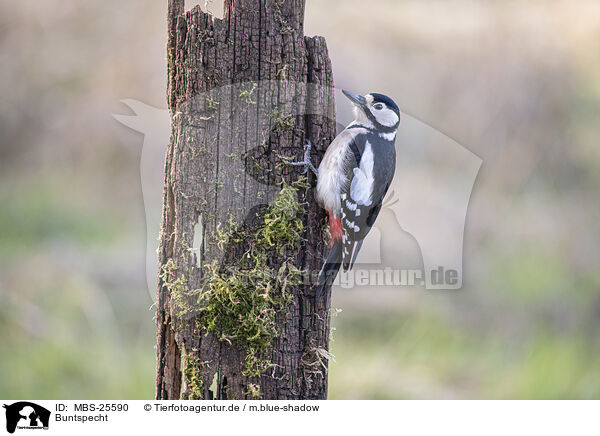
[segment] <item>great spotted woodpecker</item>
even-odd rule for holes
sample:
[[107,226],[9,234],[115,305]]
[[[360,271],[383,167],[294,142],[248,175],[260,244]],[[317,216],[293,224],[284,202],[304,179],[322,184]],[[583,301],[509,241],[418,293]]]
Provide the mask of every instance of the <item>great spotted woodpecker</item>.
[[295,162],[291,165],[303,165],[312,170],[317,176],[317,198],[328,212],[331,237],[331,248],[319,274],[316,293],[317,299],[331,286],[341,266],[346,271],[353,266],[364,239],[372,227],[381,209],[383,200],[394,176],[396,160],[395,142],[396,132],[400,122],[399,108],[393,100],[385,95],[373,93],[364,96],[342,91],[354,104],[354,120],[333,141],[328,148],[317,170],[310,161],[310,141],[307,145],[304,162]]

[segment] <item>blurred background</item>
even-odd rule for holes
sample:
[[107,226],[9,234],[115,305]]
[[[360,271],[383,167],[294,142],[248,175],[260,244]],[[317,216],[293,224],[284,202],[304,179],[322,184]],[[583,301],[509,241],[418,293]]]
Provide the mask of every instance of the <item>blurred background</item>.
[[[307,0],[305,34],[326,37],[337,87],[359,91],[381,90],[394,97],[405,112],[445,133],[483,159],[470,202],[465,230],[463,290],[457,291],[427,291],[420,289],[336,289],[332,305],[342,310],[335,316],[332,351],[336,358],[330,369],[330,399],[438,398],[600,398],[600,198],[600,3],[596,1],[476,1]],[[116,122],[112,113],[131,114],[119,100],[129,97],[165,109],[166,2],[108,0],[89,2],[66,0],[0,2],[0,332],[0,398],[150,398],[154,396],[155,340],[152,299],[147,290],[145,272],[146,228],[139,169],[143,136]],[[221,2],[213,1],[207,7],[220,16]]]

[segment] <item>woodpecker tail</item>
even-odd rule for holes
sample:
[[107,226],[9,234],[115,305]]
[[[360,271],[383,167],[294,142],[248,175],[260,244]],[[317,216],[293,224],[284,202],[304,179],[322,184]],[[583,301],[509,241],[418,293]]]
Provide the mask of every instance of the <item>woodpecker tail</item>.
[[317,284],[316,299],[320,299],[322,295],[327,295],[327,290],[331,287],[340,268],[342,257],[342,245],[341,241],[336,241],[330,249],[328,256],[319,273]]
[[358,253],[362,246],[364,239],[357,242],[356,243],[352,242],[345,247],[344,246],[343,264],[343,268],[344,272],[345,272],[352,268],[356,260]]

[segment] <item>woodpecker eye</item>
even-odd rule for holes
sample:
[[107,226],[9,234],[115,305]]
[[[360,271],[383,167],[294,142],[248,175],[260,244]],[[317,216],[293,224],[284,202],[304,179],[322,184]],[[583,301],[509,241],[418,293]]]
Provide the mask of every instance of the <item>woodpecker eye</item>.
[[385,106],[381,103],[378,103],[373,106],[376,110],[382,110],[384,107]]

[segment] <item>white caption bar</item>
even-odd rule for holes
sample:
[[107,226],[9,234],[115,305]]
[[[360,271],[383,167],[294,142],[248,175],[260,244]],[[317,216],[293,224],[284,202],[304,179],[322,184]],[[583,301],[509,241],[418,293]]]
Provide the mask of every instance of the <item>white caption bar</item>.
[[4,400],[0,434],[5,431],[21,436],[33,434],[33,430],[46,429],[44,435],[85,435],[127,434],[157,435],[186,434],[213,434],[227,430],[227,434],[260,435],[275,435],[303,433],[319,434],[377,434],[438,435],[442,434],[481,435],[533,434],[556,435],[572,434],[583,435],[600,435],[600,422],[597,418],[600,405],[598,401],[336,401],[72,401]]

